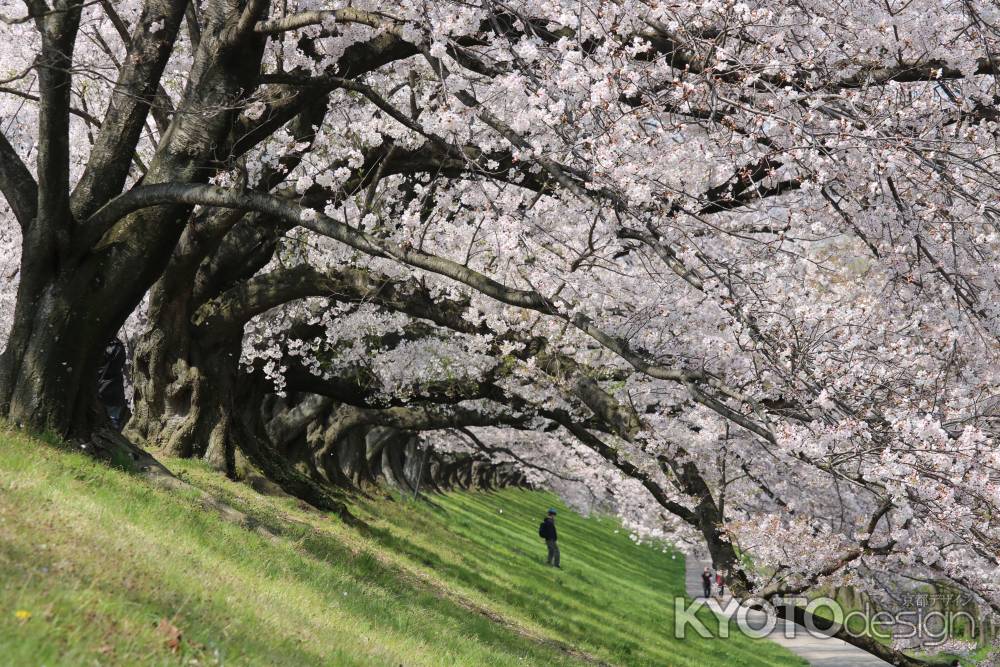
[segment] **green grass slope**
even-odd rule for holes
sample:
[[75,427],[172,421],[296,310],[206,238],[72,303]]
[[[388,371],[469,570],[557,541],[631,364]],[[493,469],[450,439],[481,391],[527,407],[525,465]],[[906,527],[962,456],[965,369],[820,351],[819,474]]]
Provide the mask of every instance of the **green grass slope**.
[[[188,461],[167,461],[182,478],[252,516],[279,537],[273,538],[224,522],[191,494],[160,492],[134,476],[0,429],[0,665],[595,665],[800,665],[805,663],[771,643],[738,636],[727,639],[673,639],[673,596],[683,592],[683,557],[660,547],[636,546],[613,520],[576,517],[548,494],[522,491],[451,494],[428,503],[383,499],[360,499],[353,509],[371,528],[359,531],[290,499],[262,496]],[[558,505],[563,571],[543,566],[544,545],[536,536],[537,525],[547,506]]]

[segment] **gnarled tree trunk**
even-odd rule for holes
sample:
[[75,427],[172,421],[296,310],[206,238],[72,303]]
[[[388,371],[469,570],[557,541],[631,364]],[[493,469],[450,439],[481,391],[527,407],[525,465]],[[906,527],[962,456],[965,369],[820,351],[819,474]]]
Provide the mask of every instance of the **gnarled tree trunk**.
[[[164,269],[192,208],[185,205],[156,206],[108,222],[92,216],[127,185],[131,155],[143,126],[187,3],[182,0],[163,0],[146,4],[131,37],[130,54],[119,71],[118,84],[82,177],[71,193],[69,175],[69,119],[73,53],[83,2],[67,1],[65,10],[45,13],[35,19],[43,42],[39,68],[40,102],[37,187],[28,179],[3,179],[6,192],[13,189],[23,234],[21,276],[11,334],[0,361],[0,416],[35,430],[52,430],[64,436],[88,439],[103,422],[96,400],[96,372],[104,348]],[[255,90],[265,39],[245,27],[233,30],[245,8],[237,3],[219,3],[206,22],[185,97],[144,176],[144,184],[206,181],[237,115],[237,102]],[[147,26],[158,18],[163,26],[153,34]],[[266,2],[255,7],[266,12]]]

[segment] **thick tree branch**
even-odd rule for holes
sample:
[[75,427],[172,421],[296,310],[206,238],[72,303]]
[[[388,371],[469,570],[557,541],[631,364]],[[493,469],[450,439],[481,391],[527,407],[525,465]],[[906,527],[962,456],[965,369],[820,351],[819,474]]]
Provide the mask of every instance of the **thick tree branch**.
[[705,390],[699,383],[745,403],[751,402],[720,381],[701,372],[667,368],[650,361],[634,351],[624,342],[609,335],[598,327],[588,316],[559,309],[535,291],[508,287],[485,275],[456,262],[406,246],[394,245],[290,201],[269,195],[251,192],[242,193],[211,186],[176,183],[138,187],[114,199],[92,216],[87,225],[93,234],[109,229],[98,247],[106,247],[120,242],[112,228],[115,222],[134,210],[164,204],[201,205],[252,210],[300,225],[322,235],[327,236],[372,256],[388,258],[444,276],[473,288],[487,296],[508,305],[525,308],[563,319],[619,356],[637,370],[651,377],[684,384],[696,400],[772,442],[774,438],[766,424],[757,423],[733,409]]
[[343,9],[307,11],[269,20],[259,21],[254,27],[255,32],[262,34],[273,34],[293,30],[307,26],[334,23],[357,23],[384,30],[389,33],[400,36],[398,27],[391,18],[376,12],[370,12],[352,8]]
[[38,195],[38,187],[34,178],[16,151],[4,135],[0,132],[0,189],[11,208],[21,227],[22,231],[26,230],[37,215]]
[[661,506],[682,520],[693,526],[697,526],[697,517],[692,510],[671,499],[668,494],[658,482],[650,475],[640,469],[616,448],[608,444],[577,423],[570,419],[560,417],[557,421],[583,444],[594,451],[628,477],[638,480]]
[[42,37],[42,50],[37,64],[40,93],[37,166],[38,194],[38,219],[36,243],[26,244],[57,263],[68,254],[70,249],[69,172],[69,124],[73,54],[81,16],[82,0],[61,0],[54,4],[53,11],[36,18],[36,24]]
[[[131,161],[122,159],[122,155],[133,155],[152,103],[159,89],[159,81],[170,55],[189,0],[146,0],[131,37],[126,41],[127,52],[105,114],[105,118],[91,151],[87,165],[72,195],[71,203],[74,214],[78,219],[83,219],[121,191],[129,172]],[[157,22],[163,26],[154,34],[149,26]]]

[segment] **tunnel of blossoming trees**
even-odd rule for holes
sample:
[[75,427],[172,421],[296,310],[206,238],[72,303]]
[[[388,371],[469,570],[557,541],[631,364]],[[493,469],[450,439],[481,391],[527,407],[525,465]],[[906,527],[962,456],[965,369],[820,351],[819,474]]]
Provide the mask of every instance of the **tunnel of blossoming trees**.
[[[762,602],[842,583],[872,594],[902,574],[968,592],[983,618],[999,613],[1000,235],[998,228],[1000,9],[987,0],[680,2],[626,0],[361,2],[345,8],[317,0],[25,0],[3,3],[0,18],[0,417],[28,431],[53,431],[106,461],[129,459],[155,484],[173,478],[156,453],[200,458],[236,478],[251,468],[272,486],[321,508],[342,512],[344,493],[385,482],[415,493],[459,486],[556,488],[614,509],[634,523],[704,545],[740,599]],[[131,417],[121,433],[111,427],[93,385],[106,343],[117,336],[126,343]],[[896,665],[925,663],[868,637],[843,639]]]

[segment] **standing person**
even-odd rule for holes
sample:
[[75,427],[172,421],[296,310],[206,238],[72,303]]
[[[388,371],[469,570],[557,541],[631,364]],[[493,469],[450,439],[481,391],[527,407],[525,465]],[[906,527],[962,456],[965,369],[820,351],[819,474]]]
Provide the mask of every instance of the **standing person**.
[[545,518],[539,527],[539,536],[545,539],[548,551],[547,564],[561,569],[560,562],[560,554],[557,542],[557,533],[555,524],[556,510],[550,508]]
[[712,577],[709,567],[705,566],[701,576],[703,587],[703,597],[708,598],[711,596]]
[[720,599],[724,596],[725,582],[725,578],[724,571],[718,570],[715,577],[715,581],[717,589],[717,593]]

